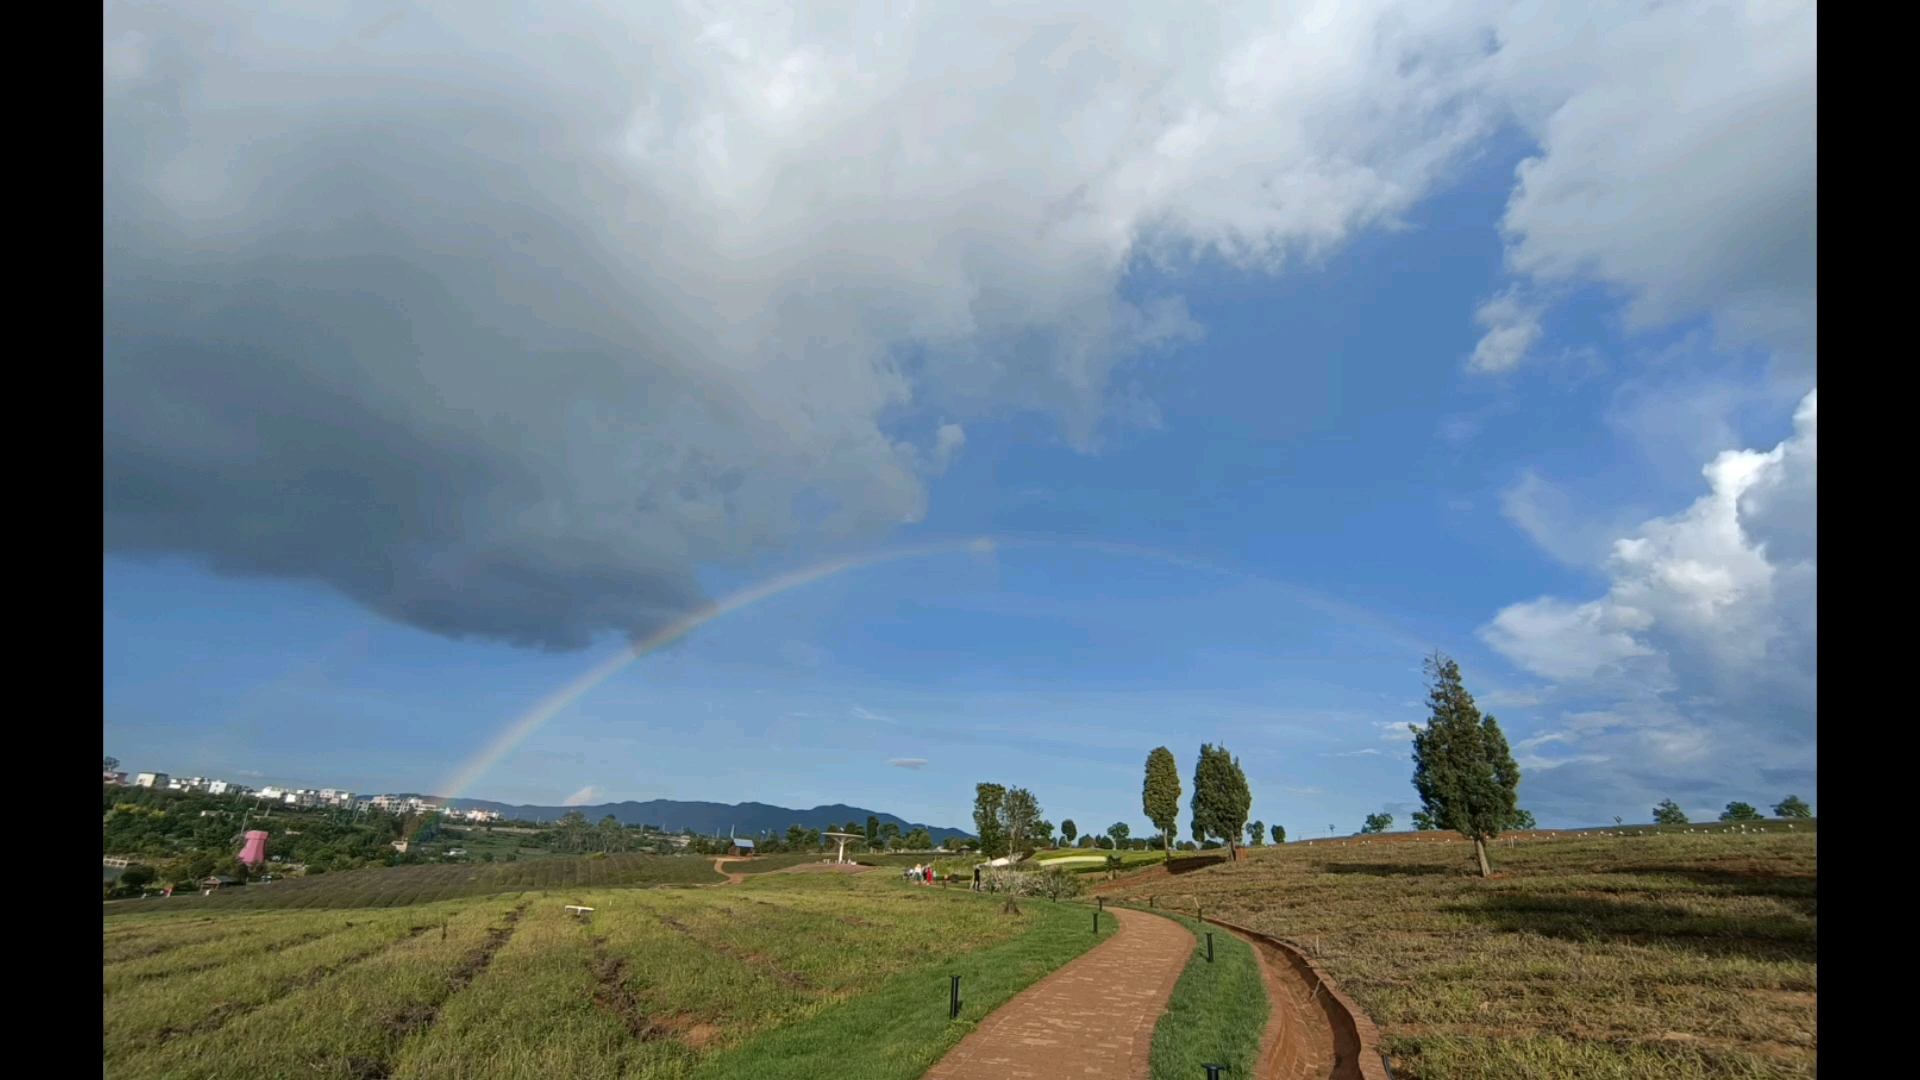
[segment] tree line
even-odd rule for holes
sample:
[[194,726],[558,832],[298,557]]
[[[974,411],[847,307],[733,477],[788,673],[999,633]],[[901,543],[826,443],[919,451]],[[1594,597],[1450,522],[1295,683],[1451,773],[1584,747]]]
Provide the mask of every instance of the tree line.
[[[1811,806],[1796,795],[1790,794],[1772,806],[1773,816],[1778,819],[1803,820],[1814,817]],[[1690,818],[1676,802],[1669,797],[1653,808],[1654,823],[1662,825],[1685,825],[1691,823]],[[1765,820],[1764,816],[1753,806],[1743,801],[1728,802],[1717,819],[1722,822],[1741,822]]]

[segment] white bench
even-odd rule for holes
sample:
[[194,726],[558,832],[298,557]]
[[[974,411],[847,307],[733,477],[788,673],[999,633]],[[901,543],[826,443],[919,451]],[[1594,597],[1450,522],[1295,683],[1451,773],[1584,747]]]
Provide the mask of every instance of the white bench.
[[564,909],[578,914],[591,913],[596,909],[590,907],[580,906],[576,905],[566,905]]

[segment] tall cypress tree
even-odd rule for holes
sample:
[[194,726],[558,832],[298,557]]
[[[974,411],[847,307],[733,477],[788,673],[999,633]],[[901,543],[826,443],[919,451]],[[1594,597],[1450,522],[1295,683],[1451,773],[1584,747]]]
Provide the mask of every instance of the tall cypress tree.
[[1225,748],[1203,743],[1196,767],[1191,807],[1196,838],[1202,842],[1209,837],[1220,839],[1227,844],[1230,858],[1237,859],[1239,840],[1247,822],[1251,801],[1250,791],[1241,765]]
[[1413,734],[1414,785],[1422,800],[1424,812],[1436,827],[1456,831],[1472,842],[1483,876],[1491,876],[1486,844],[1515,822],[1519,772],[1507,742],[1493,716],[1482,717],[1462,682],[1457,663],[1437,651],[1425,664],[1431,682],[1429,694],[1430,717],[1425,728],[1409,724]]
[[1176,761],[1170,750],[1163,746],[1152,751],[1146,760],[1143,794],[1143,811],[1161,832],[1165,850],[1170,854],[1173,849],[1180,807],[1181,788]]

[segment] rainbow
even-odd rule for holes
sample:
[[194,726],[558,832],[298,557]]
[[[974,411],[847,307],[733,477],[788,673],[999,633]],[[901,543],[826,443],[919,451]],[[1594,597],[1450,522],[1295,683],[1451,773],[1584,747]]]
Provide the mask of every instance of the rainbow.
[[1395,626],[1371,612],[1300,587],[1217,566],[1203,561],[1138,546],[1095,540],[1010,537],[981,537],[967,540],[888,549],[864,555],[837,558],[752,586],[679,618],[613,654],[536,703],[456,769],[441,788],[447,799],[462,798],[472,785],[560,711],[638,659],[648,655],[720,617],[769,598],[846,572],[902,559],[963,552],[985,555],[1006,547],[1041,546],[1080,547],[1108,554],[1152,559],[1258,582],[1284,591],[1299,602],[1343,621],[1365,626],[1420,654],[1425,648]]
[[715,619],[768,598],[855,569],[906,558],[967,551],[981,554],[992,553],[996,544],[988,537],[966,541],[892,549],[860,556],[838,558],[755,585],[681,617],[605,659],[543,699],[501,731],[479,751],[460,765],[442,788],[448,799],[461,797],[477,780],[563,709],[636,660],[674,642]]

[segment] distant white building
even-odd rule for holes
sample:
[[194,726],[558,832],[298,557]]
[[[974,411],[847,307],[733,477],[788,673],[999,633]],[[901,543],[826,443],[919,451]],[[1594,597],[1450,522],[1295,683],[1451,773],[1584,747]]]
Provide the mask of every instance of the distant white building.
[[156,772],[147,772],[137,774],[134,782],[136,786],[164,789],[168,786],[169,778],[167,774]]
[[288,792],[284,789],[273,785],[262,786],[257,795],[261,800],[270,801],[283,801]]
[[127,775],[125,772],[113,771],[103,771],[103,783],[108,785],[121,786],[125,785],[127,781]]
[[222,780],[212,780],[207,785],[208,794],[221,795],[229,793],[233,790],[233,786],[226,781]]

